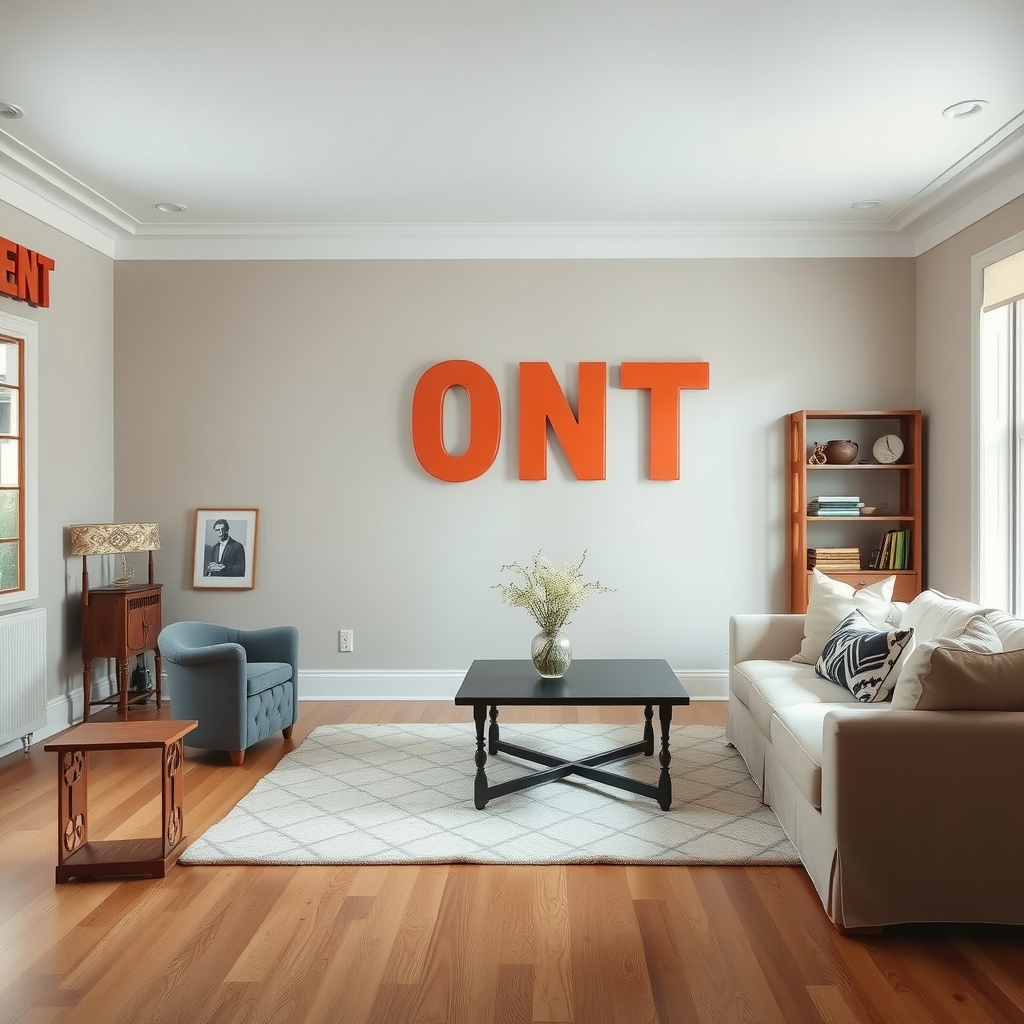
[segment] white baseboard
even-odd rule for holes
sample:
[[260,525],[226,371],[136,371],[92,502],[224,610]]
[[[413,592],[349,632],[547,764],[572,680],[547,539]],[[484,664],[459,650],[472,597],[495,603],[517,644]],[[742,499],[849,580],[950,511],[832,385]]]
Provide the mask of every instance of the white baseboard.
[[[299,700],[304,701],[321,700],[346,701],[452,701],[465,675],[465,670],[424,670],[412,671],[372,670],[356,671],[306,670],[299,673]],[[82,721],[84,709],[83,692],[80,687],[68,695],[51,699],[47,704],[45,725],[32,734],[31,746]],[[675,673],[693,701],[728,699],[728,673],[724,670],[682,670]],[[93,695],[98,698],[110,696],[114,691],[113,680],[107,676],[93,680]],[[23,750],[21,740],[0,745],[0,757]]]

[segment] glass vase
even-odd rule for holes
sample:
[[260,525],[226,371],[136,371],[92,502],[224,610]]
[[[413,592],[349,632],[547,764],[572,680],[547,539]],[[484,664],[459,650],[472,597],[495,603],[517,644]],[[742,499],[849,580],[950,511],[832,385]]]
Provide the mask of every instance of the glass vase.
[[570,665],[572,658],[571,642],[567,636],[561,632],[549,633],[541,631],[533,639],[531,645],[531,655],[533,663],[542,678],[553,679],[562,677]]

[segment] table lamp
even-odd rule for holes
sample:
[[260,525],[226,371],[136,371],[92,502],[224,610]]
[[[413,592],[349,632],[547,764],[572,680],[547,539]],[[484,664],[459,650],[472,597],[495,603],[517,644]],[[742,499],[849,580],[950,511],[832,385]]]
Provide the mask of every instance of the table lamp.
[[81,555],[83,560],[83,573],[82,584],[83,604],[88,604],[89,585],[88,580],[87,555],[122,554],[122,575],[113,581],[114,586],[127,586],[134,580],[134,569],[128,571],[126,553],[149,551],[149,583],[154,584],[154,565],[152,552],[160,548],[158,523],[134,523],[130,524],[92,524],[74,525],[70,527],[71,555]]

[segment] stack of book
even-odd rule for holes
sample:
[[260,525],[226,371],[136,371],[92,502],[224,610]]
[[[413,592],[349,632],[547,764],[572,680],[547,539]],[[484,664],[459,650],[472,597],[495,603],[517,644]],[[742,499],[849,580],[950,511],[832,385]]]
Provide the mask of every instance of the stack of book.
[[870,568],[886,569],[906,569],[912,565],[911,539],[910,530],[888,530],[883,536],[881,546],[873,551],[870,563]]
[[861,503],[859,496],[820,496],[810,501],[808,505],[808,515],[822,517],[854,517],[860,514]]
[[819,547],[808,549],[808,569],[816,568],[827,574],[831,572],[855,572],[860,570],[861,566],[859,549],[855,547]]

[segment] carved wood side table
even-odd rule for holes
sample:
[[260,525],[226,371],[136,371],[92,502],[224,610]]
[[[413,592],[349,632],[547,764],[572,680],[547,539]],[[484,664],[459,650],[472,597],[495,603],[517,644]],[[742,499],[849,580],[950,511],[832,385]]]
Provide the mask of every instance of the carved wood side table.
[[[183,736],[197,727],[197,721],[162,720],[141,722],[90,722],[74,727],[44,746],[44,750],[57,752],[58,821],[56,883],[66,882],[75,877],[91,877],[139,875],[164,877],[183,849],[184,831],[183,802]],[[160,772],[162,781],[161,836],[154,837],[99,841],[90,841],[88,831],[88,769],[91,750],[156,749],[160,751]]]

